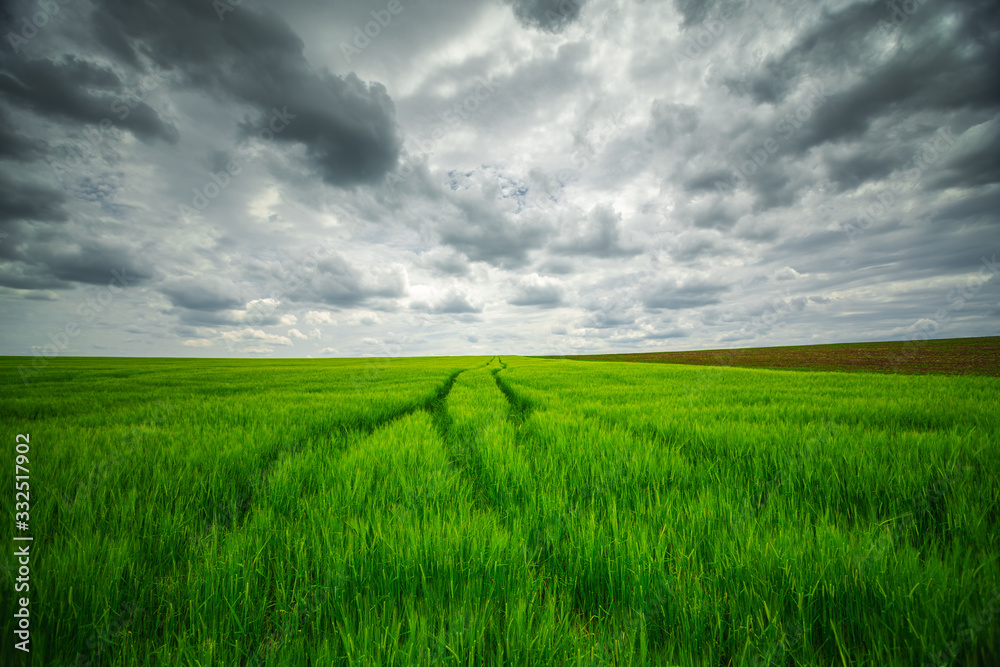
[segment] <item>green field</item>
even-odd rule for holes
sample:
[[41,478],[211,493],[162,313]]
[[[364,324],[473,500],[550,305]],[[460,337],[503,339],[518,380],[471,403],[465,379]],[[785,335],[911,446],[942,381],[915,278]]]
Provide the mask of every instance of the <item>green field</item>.
[[0,358],[7,472],[0,480],[5,509],[2,664],[28,664],[14,644],[17,563],[13,556],[15,434],[30,434],[31,655],[33,665],[430,665],[434,664],[603,665],[996,665],[1000,659],[1000,385],[998,377],[818,372],[501,357],[285,361],[56,358],[26,384],[15,369],[24,359]]

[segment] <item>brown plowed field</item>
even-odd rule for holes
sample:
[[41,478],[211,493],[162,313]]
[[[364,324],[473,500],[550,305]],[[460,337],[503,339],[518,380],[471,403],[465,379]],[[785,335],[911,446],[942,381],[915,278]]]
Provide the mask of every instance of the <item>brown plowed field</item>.
[[671,352],[552,356],[544,357],[592,361],[610,361],[727,366],[798,370],[831,371],[854,371],[920,374],[928,373],[949,374],[974,374],[1000,376],[1000,337],[981,337],[899,342],[857,343]]

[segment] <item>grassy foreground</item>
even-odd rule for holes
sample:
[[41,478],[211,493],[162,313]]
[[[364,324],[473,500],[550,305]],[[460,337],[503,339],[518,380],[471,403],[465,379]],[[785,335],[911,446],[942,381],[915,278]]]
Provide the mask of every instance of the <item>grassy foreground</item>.
[[[31,665],[310,665],[553,664],[610,665],[995,665],[1000,657],[1000,379],[990,377],[878,375],[484,357],[384,360],[285,361],[56,359],[26,385],[16,373],[17,359],[0,359],[0,396],[12,464],[15,433],[31,433]],[[0,663],[27,663],[12,647],[16,563],[5,546]],[[0,477],[0,493],[13,528],[13,474]]]

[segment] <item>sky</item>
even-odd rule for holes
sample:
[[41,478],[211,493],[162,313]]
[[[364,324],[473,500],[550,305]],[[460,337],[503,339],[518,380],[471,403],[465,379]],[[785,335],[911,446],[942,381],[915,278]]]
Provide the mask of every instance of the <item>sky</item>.
[[1000,4],[990,0],[878,2],[779,0],[384,0],[345,2],[310,0],[16,0],[0,6],[0,354],[231,357],[326,357],[627,352],[1000,335],[1000,75]]

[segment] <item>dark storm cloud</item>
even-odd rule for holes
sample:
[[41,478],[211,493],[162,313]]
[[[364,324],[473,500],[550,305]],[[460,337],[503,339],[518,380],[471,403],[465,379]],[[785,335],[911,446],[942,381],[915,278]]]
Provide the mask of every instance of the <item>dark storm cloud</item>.
[[465,254],[470,260],[486,262],[495,266],[523,266],[527,261],[527,255],[530,250],[541,247],[551,232],[551,225],[543,221],[509,216],[495,206],[494,202],[461,195],[455,202],[461,217],[447,220],[439,229],[441,241]]
[[709,229],[730,230],[736,223],[737,217],[728,210],[725,207],[721,202],[716,201],[712,201],[708,206],[695,210],[690,219],[693,226],[700,229]]
[[[948,303],[948,292],[1000,250],[1000,80],[997,76],[1000,4],[978,0],[895,3],[783,0],[630,0],[463,2],[409,2],[380,31],[368,25],[386,0],[341,3],[310,0],[93,0],[68,5],[15,54],[0,50],[0,293],[2,353],[29,354],[46,333],[24,323],[70,319],[78,298],[120,270],[144,290],[125,290],[101,326],[77,339],[79,353],[243,354],[246,349],[289,356],[360,355],[395,343],[391,354],[534,353],[717,347],[728,339],[746,345],[898,338]],[[996,280],[935,335],[984,335],[995,332]],[[348,57],[343,47],[368,27],[370,43]],[[193,187],[209,205],[178,216],[178,204],[192,201]],[[918,9],[894,28],[879,27],[904,5]],[[270,134],[262,150],[240,151],[240,139]],[[846,234],[868,209],[888,201],[858,233]],[[159,84],[142,100],[136,95],[155,72]],[[120,121],[112,106],[121,98],[131,111]],[[20,0],[18,15],[37,10],[35,0]],[[414,331],[405,341],[389,331]],[[238,161],[242,171],[220,176]]]
[[766,210],[778,207],[792,206],[797,202],[803,191],[803,187],[801,170],[788,157],[780,158],[768,169],[762,169],[749,179],[750,185],[757,197],[757,207]]
[[79,238],[74,241],[68,238],[60,238],[47,243],[33,243],[25,254],[29,262],[46,266],[55,277],[65,281],[99,285],[106,285],[113,278],[116,271],[128,277],[126,287],[147,281],[153,274],[151,263],[139,253],[124,243],[102,239]]
[[964,152],[950,152],[941,165],[937,173],[927,179],[927,187],[935,189],[943,189],[953,187],[973,187],[1000,182],[1000,122],[994,121],[983,127],[977,139],[977,144]]
[[470,265],[466,258],[461,254],[441,248],[437,248],[424,254],[421,259],[425,265],[442,274],[453,276],[465,276],[469,274],[470,270]]
[[176,316],[181,324],[193,327],[220,327],[240,325],[250,325],[254,327],[275,326],[282,323],[279,315],[275,312],[267,312],[259,309],[247,310],[234,309],[226,310],[201,310],[176,307],[163,312]]
[[970,218],[991,219],[995,221],[1000,220],[1000,188],[989,191],[972,195],[967,198],[939,208],[932,217],[935,222],[963,221]]
[[722,15],[729,16],[748,7],[752,0],[674,0],[675,6],[683,19],[680,26],[684,29],[703,24],[708,19]]
[[[822,19],[818,24],[803,31],[791,48],[779,56],[769,58],[756,73],[750,72],[747,77],[725,79],[726,86],[738,94],[751,96],[756,103],[776,104],[784,100],[794,86],[797,77],[808,67],[822,67],[844,62],[857,63],[870,48],[869,44],[876,34],[878,21],[887,17],[887,11],[883,3],[859,2],[834,12],[824,9]],[[695,0],[677,0],[691,5],[702,4]]]
[[467,295],[456,289],[452,289],[441,298],[432,303],[417,301],[411,304],[411,309],[435,314],[459,314],[480,313],[484,310],[481,306],[477,306],[471,303]]
[[666,330],[649,332],[642,337],[648,340],[661,340],[683,338],[689,337],[692,332],[681,329],[668,329]]
[[32,291],[25,294],[23,298],[30,300],[43,301],[55,301],[59,299],[52,291]]
[[654,145],[661,148],[669,148],[677,138],[690,134],[697,129],[699,121],[697,108],[689,105],[669,102],[657,98],[653,103],[651,111],[651,121],[648,136]]
[[13,180],[0,168],[0,228],[7,232],[10,222],[21,220],[42,221],[62,221],[67,219],[68,215],[63,206],[67,198],[62,192],[53,188],[35,183]]
[[587,328],[606,329],[634,325],[637,320],[638,311],[634,303],[630,299],[626,299],[623,294],[619,293],[613,297],[603,296],[596,296],[585,299],[581,305],[587,312],[579,323],[580,327]]
[[649,309],[654,310],[658,309],[677,310],[700,307],[720,303],[722,294],[729,288],[725,286],[701,281],[692,281],[680,284],[676,281],[666,280],[656,282],[649,285],[643,290],[643,304]]
[[553,308],[563,304],[563,290],[558,284],[540,281],[526,281],[518,286],[512,297],[507,300],[509,304],[517,306],[535,306],[545,308]]
[[17,131],[8,115],[3,108],[0,108],[0,159],[9,159],[21,161],[30,161],[38,158],[45,152],[45,142],[35,138],[27,138]]
[[212,276],[184,276],[166,280],[160,287],[160,291],[168,297],[175,306],[194,310],[209,311],[229,310],[242,306],[245,302],[241,297],[239,288],[230,280]]
[[633,256],[642,252],[641,248],[625,245],[622,240],[621,215],[609,206],[599,205],[594,207],[569,235],[568,239],[555,244],[553,248],[557,253],[565,255],[586,255],[602,258],[607,258]]
[[588,0],[505,0],[512,8],[514,15],[524,27],[539,29],[546,32],[555,33],[561,32],[571,23],[577,19],[581,8]]
[[701,235],[686,235],[673,244],[668,251],[672,258],[681,263],[685,263],[693,261],[706,254],[712,254],[712,251],[717,250],[718,246],[712,238]]
[[139,98],[159,83],[155,77],[144,79],[133,88],[126,85],[112,69],[71,55],[58,59],[6,59],[0,67],[0,94],[5,101],[44,116],[90,125],[98,125],[103,121],[129,131],[147,143],[157,138],[172,144],[177,138],[176,129],[162,121],[156,111]]
[[[869,288],[894,281],[907,281],[949,275],[958,275],[977,270],[983,252],[990,254],[996,245],[996,223],[1000,218],[993,214],[992,223],[975,226],[953,225],[950,220],[933,233],[923,233],[912,227],[908,228],[893,224],[871,228],[851,243],[843,232],[823,231],[791,238],[772,245],[762,253],[761,262],[768,264],[794,259],[809,258],[805,265],[799,264],[795,268],[824,276],[809,284],[814,289],[830,290],[856,286]],[[925,216],[933,218],[935,213],[932,209]]]
[[120,283],[125,287],[141,284],[153,276],[151,265],[147,258],[124,243],[101,238],[91,238],[77,226],[71,229],[63,229],[58,235],[45,228],[16,231],[13,243],[0,245],[0,250],[7,261],[1,268],[0,285],[22,289],[47,289],[66,288],[75,283],[106,285],[117,276],[121,276]]
[[369,268],[359,268],[337,253],[332,254],[317,261],[316,270],[309,272],[304,278],[301,285],[294,286],[285,293],[291,301],[321,303],[337,306],[352,306],[359,305],[373,298],[394,298],[402,296],[406,293],[405,274],[395,266],[387,269]]
[[695,193],[710,191],[716,191],[719,183],[727,183],[732,180],[733,174],[731,169],[721,168],[713,168],[713,169],[697,173],[683,181],[682,186],[685,190]]
[[16,289],[30,290],[61,289],[72,287],[70,283],[54,278],[45,267],[30,266],[23,263],[6,262],[0,265],[0,286]]
[[575,273],[576,268],[574,264],[571,260],[557,257],[546,259],[537,266],[538,273],[545,275],[569,275]]
[[[432,123],[427,132],[412,138],[434,148],[433,136],[427,137],[437,128],[447,134],[467,128],[476,128],[487,136],[503,136],[523,131],[526,123],[545,123],[560,107],[572,103],[579,86],[596,84],[586,65],[593,52],[591,44],[586,41],[568,41],[553,50],[516,64],[510,73],[486,77],[481,75],[471,76],[464,67],[443,67],[435,75],[428,78],[426,87],[400,101],[400,105],[431,119]],[[468,105],[456,115],[456,105],[466,105],[470,95],[481,105],[473,111]],[[529,169],[527,183],[537,182],[538,171]],[[483,58],[479,71],[493,59]],[[442,87],[453,92],[443,95],[439,92]],[[566,168],[573,163],[573,158],[566,158]],[[559,127],[559,134],[563,133],[565,128]],[[523,180],[519,173],[516,180]]]
[[868,181],[881,180],[889,175],[905,162],[898,149],[889,153],[883,153],[875,147],[859,146],[855,152],[847,156],[828,155],[825,159],[828,177],[843,190],[854,190]]
[[[1000,104],[1000,80],[992,75],[1000,54],[1000,10],[995,3],[983,0],[943,4],[922,4],[900,25],[889,30],[894,13],[882,3],[857,3],[827,15],[782,55],[765,62],[761,69],[746,80],[728,79],[727,83],[734,92],[750,96],[756,103],[780,104],[810,79],[839,76],[846,70],[858,74],[847,86],[835,91],[793,141],[798,152],[824,143],[863,137],[876,119],[894,115],[896,122],[925,110],[994,109]],[[888,57],[883,56],[889,34],[903,43],[890,46]]]
[[401,145],[396,126],[394,105],[382,84],[364,82],[353,73],[343,76],[313,70],[304,57],[304,44],[276,12],[240,6],[220,17],[214,5],[200,0],[179,0],[136,3],[126,0],[105,0],[93,16],[95,33],[109,51],[131,53],[151,60],[157,68],[176,72],[186,84],[226,98],[253,105],[257,112],[241,126],[248,135],[271,129],[276,141],[300,143],[324,181],[335,186],[375,182],[396,165]]

